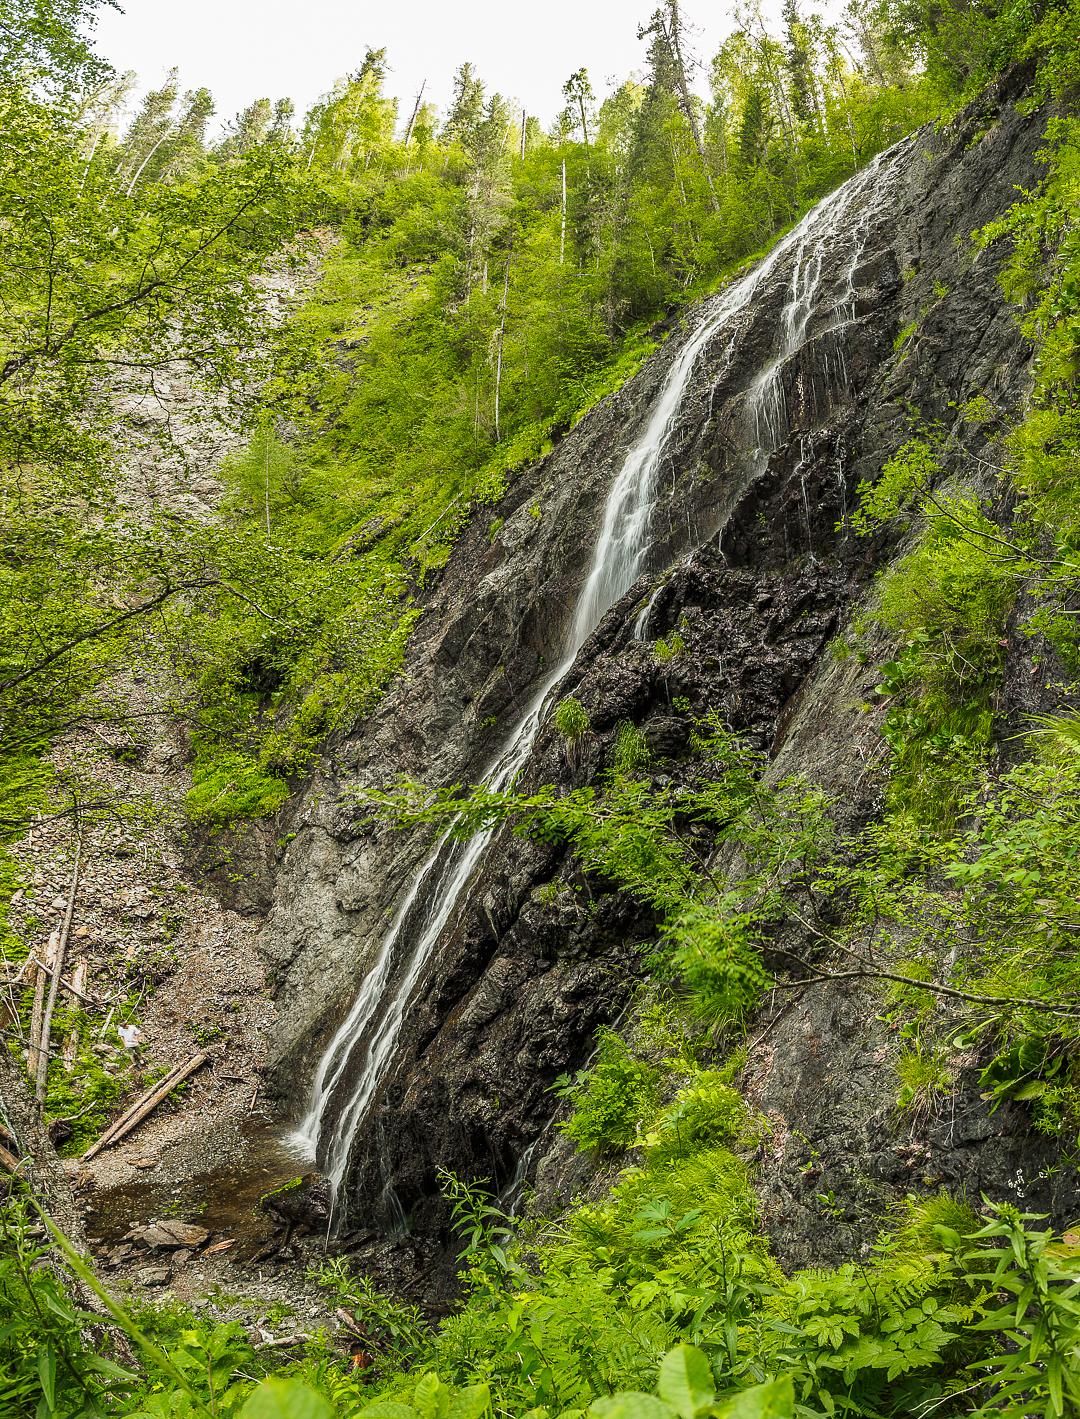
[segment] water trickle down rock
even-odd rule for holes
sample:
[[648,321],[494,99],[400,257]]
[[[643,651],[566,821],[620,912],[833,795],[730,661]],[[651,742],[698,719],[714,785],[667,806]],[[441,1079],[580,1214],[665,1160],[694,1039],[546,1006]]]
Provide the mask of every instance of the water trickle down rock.
[[[514,481],[494,547],[477,525],[459,543],[410,648],[409,669],[373,718],[328,753],[292,825],[296,835],[281,866],[267,950],[279,970],[281,1012],[277,1080],[295,1110],[316,1076],[301,1131],[340,1190],[339,1210],[421,1228],[442,1219],[433,1173],[439,1164],[504,1185],[552,1113],[551,1080],[587,1057],[596,1028],[621,1012],[654,922],[624,896],[599,892],[586,912],[560,849],[499,834],[463,845],[410,841],[350,813],[344,791],[410,774],[427,782],[567,782],[572,770],[546,719],[552,694],[575,693],[588,710],[593,733],[572,777],[581,782],[603,767],[617,723],[634,721],[661,753],[676,756],[684,730],[669,705],[680,698],[723,719],[812,778],[843,790],[852,821],[872,810],[857,792],[867,732],[839,699],[822,710],[819,680],[833,672],[823,651],[888,549],[857,544],[836,528],[851,492],[908,437],[907,408],[951,421],[953,406],[980,392],[1008,407],[1025,384],[1025,356],[990,259],[973,263],[956,241],[1000,211],[1031,174],[1042,123],[1004,103],[989,130],[920,135],[861,173],[789,236],[756,271],[695,312],[642,372],[573,431],[550,457]],[[679,627],[687,652],[660,671],[645,642]],[[893,339],[916,316],[922,324],[898,359]]]

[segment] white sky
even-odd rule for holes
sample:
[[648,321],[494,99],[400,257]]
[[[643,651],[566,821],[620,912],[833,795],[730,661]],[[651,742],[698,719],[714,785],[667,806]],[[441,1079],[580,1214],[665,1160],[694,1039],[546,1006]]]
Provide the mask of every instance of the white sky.
[[[562,108],[561,85],[571,72],[585,65],[600,97],[642,65],[645,46],[636,37],[638,23],[647,19],[658,0],[477,0],[240,0],[121,0],[125,14],[103,8],[97,31],[97,48],[120,70],[135,70],[143,89],[159,84],[169,66],[178,66],[183,88],[208,87],[217,98],[219,123],[259,96],[293,98],[301,112],[349,70],[359,67],[367,47],[387,47],[390,70],[387,89],[408,110],[422,81],[427,80],[426,98],[446,104],[454,71],[464,60],[472,61],[489,88],[521,101],[546,123]],[[733,0],[686,0],[685,15],[695,28],[694,47],[705,68],[732,24]]]

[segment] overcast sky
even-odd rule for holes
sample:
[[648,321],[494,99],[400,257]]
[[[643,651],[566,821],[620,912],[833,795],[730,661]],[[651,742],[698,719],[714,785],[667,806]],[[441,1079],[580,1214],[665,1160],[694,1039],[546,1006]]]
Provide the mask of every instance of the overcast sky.
[[[301,112],[349,70],[360,66],[366,47],[387,47],[390,67],[388,89],[408,109],[422,81],[427,80],[427,97],[445,105],[456,66],[471,60],[490,87],[519,100],[547,123],[562,105],[559,88],[570,73],[584,64],[601,96],[641,66],[644,47],[636,38],[637,24],[648,17],[658,0],[449,0],[224,0],[121,0],[125,14],[103,9],[97,32],[99,49],[119,70],[135,70],[143,88],[158,84],[171,64],[179,68],[183,87],[207,86],[217,99],[219,122],[260,96],[293,98]],[[731,27],[729,6],[712,0],[686,0],[685,12],[695,29],[694,47],[705,65]]]

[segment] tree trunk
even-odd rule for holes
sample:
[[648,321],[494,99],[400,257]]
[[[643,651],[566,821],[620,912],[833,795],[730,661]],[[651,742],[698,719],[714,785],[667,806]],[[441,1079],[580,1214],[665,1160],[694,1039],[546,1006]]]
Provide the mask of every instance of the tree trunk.
[[503,350],[507,318],[509,285],[512,255],[512,249],[507,254],[500,311],[500,322],[497,339],[497,357],[494,399],[494,424],[495,442],[499,443],[501,439],[500,416],[501,380],[503,369]]
[[46,1096],[51,1040],[51,1027],[54,1010],[64,968],[70,931],[74,915],[76,895],[78,890],[82,851],[82,832],[76,819],[76,845],[69,893],[54,960],[52,964],[53,972],[42,1020],[35,1074],[35,1097],[39,1106],[44,1106]]
[[41,1113],[31,1095],[29,1083],[4,1041],[0,1041],[0,1117],[15,1141],[19,1157],[19,1173],[43,1208],[80,1251],[84,1251],[86,1244],[82,1223],[73,1198],[67,1176],[46,1131]]
[[424,80],[419,91],[408,123],[403,142],[403,146],[408,147],[418,115],[426,85],[426,80]]
[[564,158],[561,167],[561,223],[560,246],[560,265],[565,264],[565,253],[567,222],[567,186],[566,163]]
[[680,37],[681,23],[676,0],[668,0],[669,20],[662,28],[671,55],[682,107],[689,126],[707,186],[710,205],[714,212],[719,212],[720,204],[715,189],[702,133],[692,101]]

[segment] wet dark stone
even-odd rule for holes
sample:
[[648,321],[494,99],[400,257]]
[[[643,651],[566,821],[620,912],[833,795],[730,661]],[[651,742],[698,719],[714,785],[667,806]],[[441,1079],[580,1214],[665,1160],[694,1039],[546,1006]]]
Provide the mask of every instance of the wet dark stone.
[[[713,713],[772,758],[775,775],[800,773],[834,794],[840,824],[855,827],[874,816],[880,789],[871,770],[879,742],[873,673],[828,651],[896,549],[884,535],[859,540],[843,528],[859,489],[911,435],[913,414],[951,429],[964,402],[982,393],[1007,410],[1028,387],[1028,351],[997,284],[999,252],[993,247],[972,262],[964,240],[1034,181],[1046,115],[1018,110],[1016,79],[991,120],[972,112],[947,133],[921,132],[897,159],[886,202],[871,188],[853,219],[862,240],[827,277],[836,292],[852,267],[854,292],[843,311],[825,301],[813,314],[805,347],[782,367],[777,448],[763,465],[746,455],[745,427],[755,379],[773,342],[792,273],[783,260],[758,289],[733,347],[727,330],[704,347],[670,433],[649,565],[582,647],[561,691],[581,699],[591,730],[571,749],[549,725],[538,736],[520,785],[581,786],[611,767],[620,723],[641,729],[659,774],[682,775],[692,719]],[[274,832],[294,834],[276,867],[266,955],[277,978],[280,1018],[272,1075],[283,1118],[299,1116],[319,1056],[369,970],[394,908],[431,848],[433,833],[404,836],[356,811],[350,791],[410,776],[437,785],[482,779],[561,649],[610,485],[699,312],[692,310],[638,375],[565,436],[550,457],[515,477],[490,541],[491,508],[480,511],[427,596],[404,673],[369,720],[330,745],[297,808]],[[394,1059],[358,1132],[341,1204],[350,1226],[379,1229],[404,1215],[414,1230],[437,1237],[448,1220],[435,1177],[439,1166],[503,1189],[557,1108],[550,1084],[588,1059],[598,1027],[620,1019],[656,933],[650,912],[598,880],[585,881],[561,848],[501,831],[421,977]],[[1040,1168],[1024,1119],[1004,1111],[990,1119],[972,1092],[956,1117],[911,1142],[889,1123],[896,1076],[885,1066],[876,999],[857,992],[794,1011],[752,1067],[749,1084],[782,1140],[810,1139],[819,1152],[823,1186],[803,1145],[772,1149],[761,1163],[767,1219],[785,1261],[820,1261],[865,1247],[884,1208],[929,1177],[1011,1198],[1016,1167]],[[547,1145],[536,1156],[547,1198],[563,1197],[583,1165]],[[1010,704],[1021,715],[1034,703],[1029,666],[1010,669]],[[833,1190],[840,1216],[823,1212],[817,1194]],[[654,642],[679,637],[682,648],[665,659]],[[969,477],[971,465],[958,453],[949,473]],[[897,353],[895,335],[915,321],[916,331]],[[1057,1206],[1052,1187],[1023,1194]]]

